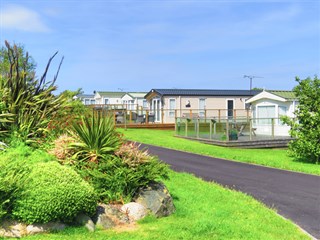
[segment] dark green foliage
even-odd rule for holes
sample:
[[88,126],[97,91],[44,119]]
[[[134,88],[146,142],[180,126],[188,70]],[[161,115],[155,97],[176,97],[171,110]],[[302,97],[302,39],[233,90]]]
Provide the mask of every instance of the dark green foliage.
[[38,222],[43,223],[58,220],[66,222],[70,221],[80,212],[86,213],[91,215],[95,212],[97,201],[93,188],[87,183],[73,170],[69,167],[63,166],[56,162],[49,162],[45,163],[37,163],[33,165],[32,171],[28,175],[22,190],[20,191],[13,208],[12,215],[16,218],[28,223],[33,223]]
[[47,82],[46,77],[50,64],[56,54],[49,60],[46,70],[40,79],[36,77],[33,64],[29,62],[30,57],[20,48],[15,45],[12,46],[6,41],[6,48],[1,49],[0,66],[0,124],[1,140],[8,139],[8,136],[13,136],[22,140],[28,143],[35,143],[44,136],[47,131],[47,127],[50,119],[58,109],[65,105],[65,99],[62,97],[55,97],[53,93],[57,88],[55,82],[57,78],[58,72],[52,81]]
[[309,78],[302,80],[296,77],[298,84],[293,90],[299,101],[299,104],[295,113],[296,119],[292,120],[288,118],[284,118],[284,122],[288,124],[291,128],[290,135],[297,139],[290,143],[289,148],[291,155],[297,159],[303,161],[315,163],[320,163],[320,80],[316,77],[313,79]]
[[116,132],[112,116],[104,116],[98,113],[95,113],[91,115],[81,118],[80,122],[75,122],[72,126],[72,130],[71,134],[74,138],[76,142],[70,145],[72,149],[76,152],[74,158],[78,160],[82,167],[86,167],[87,162],[92,162],[97,163],[103,158],[108,155],[113,154],[115,150],[119,147],[120,141],[119,134]]
[[168,177],[168,166],[160,161],[155,157],[151,156],[145,151],[140,151],[137,147],[132,144],[127,144],[117,152],[117,156],[110,156],[104,159],[97,164],[91,163],[86,169],[82,169],[80,174],[86,179],[91,182],[99,195],[100,201],[108,202],[113,201],[123,201],[127,202],[131,200],[134,194],[139,187],[147,185],[151,181],[158,180]]

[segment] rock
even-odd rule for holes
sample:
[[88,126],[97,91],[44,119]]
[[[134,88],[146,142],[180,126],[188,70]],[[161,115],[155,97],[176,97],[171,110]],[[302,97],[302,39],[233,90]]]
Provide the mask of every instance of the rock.
[[1,222],[0,231],[0,237],[4,237],[19,238],[28,235],[46,232],[63,230],[66,226],[65,224],[60,223],[56,222],[52,222],[43,224],[32,224],[28,225],[14,221],[10,220],[5,221]]
[[129,217],[119,209],[122,208],[118,205],[113,205],[99,204],[97,208],[96,214],[94,215],[92,219],[95,224],[105,229],[109,229],[118,225],[122,225],[125,224],[130,223]]
[[136,221],[141,219],[145,217],[148,213],[148,211],[146,207],[138,203],[134,202],[131,202],[126,204],[121,207],[121,211],[128,215],[131,220]]
[[27,226],[26,230],[28,235],[40,233],[45,232],[57,231],[61,231],[65,229],[66,227],[66,225],[62,223],[58,222],[48,222],[50,223],[39,224],[41,223],[32,224]]
[[75,222],[81,225],[86,227],[90,232],[94,232],[95,230],[95,225],[89,216],[88,216],[83,213],[80,213],[76,216],[75,221]]
[[19,223],[15,221],[3,221],[2,223],[1,221],[0,232],[0,237],[1,237],[19,238],[26,235],[27,234],[26,227],[27,227],[25,224]]
[[135,197],[135,202],[140,204],[144,206],[153,213],[156,217],[160,217],[167,216],[171,214],[175,211],[175,206],[174,208],[173,200],[169,192],[166,187],[163,183],[151,182],[145,187],[140,188],[137,193]]

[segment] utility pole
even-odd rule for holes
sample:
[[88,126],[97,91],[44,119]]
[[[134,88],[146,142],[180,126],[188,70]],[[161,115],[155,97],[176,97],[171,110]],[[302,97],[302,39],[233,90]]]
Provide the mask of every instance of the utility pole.
[[252,89],[252,79],[255,78],[264,78],[262,77],[250,75],[244,75],[244,78],[249,78],[250,80],[250,93]]

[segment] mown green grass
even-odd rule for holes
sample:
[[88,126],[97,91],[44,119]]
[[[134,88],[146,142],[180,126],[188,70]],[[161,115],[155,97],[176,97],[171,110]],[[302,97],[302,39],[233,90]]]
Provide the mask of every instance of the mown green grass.
[[83,240],[90,239],[134,240],[149,239],[157,240],[194,239],[228,239],[239,239],[254,240],[259,239],[274,240],[288,239],[292,240],[299,239],[311,239],[299,230],[295,225],[279,216],[273,211],[249,196],[233,190],[226,189],[214,183],[206,182],[189,174],[170,171],[170,180],[164,181],[173,197],[176,208],[176,212],[172,215],[168,217],[157,219],[150,216],[138,223],[137,230],[119,233],[112,230],[98,230],[93,233],[89,233],[85,228],[70,228],[60,233],[32,236],[24,238],[36,240],[45,239],[60,239],[58,240],[71,239]]
[[123,133],[125,138],[130,140],[148,144],[160,146],[183,151],[226,159],[250,163],[288,170],[301,172],[311,174],[320,175],[320,164],[314,164],[303,162],[299,162],[288,156],[287,150],[283,149],[245,149],[222,147],[211,145],[185,139],[174,137],[174,131],[166,130],[135,129],[134,129],[118,129],[119,132]]

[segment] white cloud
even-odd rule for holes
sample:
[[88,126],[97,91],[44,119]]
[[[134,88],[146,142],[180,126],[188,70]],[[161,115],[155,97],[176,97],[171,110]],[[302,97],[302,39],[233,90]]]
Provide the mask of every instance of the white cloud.
[[8,5],[2,8],[0,17],[1,21],[1,28],[11,29],[29,32],[49,32],[50,28],[45,25],[41,19],[40,15],[36,12],[34,11],[19,5]]

